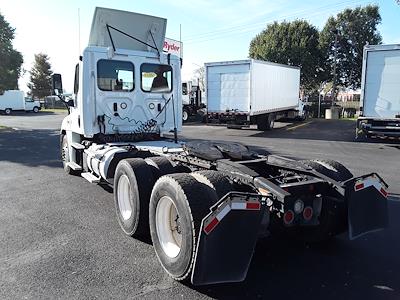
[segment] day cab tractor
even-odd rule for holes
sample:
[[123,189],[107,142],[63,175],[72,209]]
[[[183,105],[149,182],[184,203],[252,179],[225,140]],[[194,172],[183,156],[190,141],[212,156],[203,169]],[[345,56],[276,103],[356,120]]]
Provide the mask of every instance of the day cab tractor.
[[[75,69],[74,99],[67,102],[69,113],[62,122],[60,141],[63,166],[66,173],[81,176],[92,183],[109,185],[113,190],[117,218],[121,228],[126,235],[134,237],[150,236],[158,259],[165,271],[175,280],[189,280],[195,285],[241,281],[245,279],[257,240],[262,234],[278,232],[288,238],[311,242],[321,242],[348,230],[350,239],[387,226],[387,184],[375,173],[355,177],[340,163],[329,160],[298,161],[274,155],[261,155],[238,143],[193,140],[186,142],[179,141],[177,134],[182,128],[181,60],[176,56],[165,54],[161,51],[166,29],[166,19],[111,9],[95,8],[89,43]],[[53,89],[62,99],[62,83],[60,74],[53,75]]]

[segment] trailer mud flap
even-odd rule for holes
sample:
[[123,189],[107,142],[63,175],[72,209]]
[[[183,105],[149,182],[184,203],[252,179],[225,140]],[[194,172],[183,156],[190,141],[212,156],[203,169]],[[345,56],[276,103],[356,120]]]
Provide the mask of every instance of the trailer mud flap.
[[200,233],[191,281],[195,285],[200,285],[231,282],[239,282],[245,279],[253,254],[259,233],[262,219],[266,211],[265,207],[262,203],[262,197],[258,195],[252,195],[232,192],[228,194],[212,207],[212,212],[205,217],[202,221]]
[[346,196],[348,200],[348,213],[349,235],[349,239],[354,239],[366,233],[386,228],[388,223],[387,184],[376,174],[370,174],[351,180],[346,183]]

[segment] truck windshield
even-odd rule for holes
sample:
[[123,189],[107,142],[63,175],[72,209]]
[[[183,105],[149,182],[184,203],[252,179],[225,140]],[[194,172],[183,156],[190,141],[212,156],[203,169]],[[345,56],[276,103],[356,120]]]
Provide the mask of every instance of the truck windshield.
[[106,60],[99,60],[97,64],[97,81],[99,89],[103,91],[122,91],[129,92],[134,90],[134,65],[131,63],[126,61]]
[[172,91],[172,70],[171,66],[167,65],[153,64],[148,64],[146,63],[141,65],[141,87],[144,92],[164,93]]

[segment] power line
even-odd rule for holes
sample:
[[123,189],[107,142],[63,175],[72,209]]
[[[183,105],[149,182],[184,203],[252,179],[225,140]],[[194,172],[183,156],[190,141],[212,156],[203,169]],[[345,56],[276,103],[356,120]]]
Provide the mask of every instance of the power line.
[[310,15],[316,15],[320,14],[324,12],[329,12],[336,8],[344,5],[365,3],[365,0],[351,0],[349,1],[343,1],[339,3],[335,3],[334,5],[327,5],[319,7],[312,7],[314,8],[300,10],[291,14],[283,16],[278,20],[265,20],[261,22],[245,24],[226,28],[192,36],[194,38],[184,39],[187,44],[191,44],[200,43],[220,38],[220,37],[224,38],[237,34],[238,31],[240,35],[257,29],[263,28],[274,21],[278,21],[300,16],[306,14],[310,16],[309,11],[315,11]]

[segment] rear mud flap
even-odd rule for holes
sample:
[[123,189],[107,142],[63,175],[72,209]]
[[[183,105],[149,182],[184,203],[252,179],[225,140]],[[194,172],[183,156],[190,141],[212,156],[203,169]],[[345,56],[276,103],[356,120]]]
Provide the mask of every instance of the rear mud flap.
[[346,183],[346,197],[348,200],[348,212],[349,238],[352,240],[364,234],[386,228],[388,223],[387,184],[376,174],[370,174],[351,180]]
[[261,196],[233,192],[227,195],[222,199],[212,208],[212,212],[205,217],[202,221],[200,234],[199,238],[191,281],[193,285],[201,285],[243,281],[246,277],[260,230],[262,218],[266,212],[266,208],[261,202]]

